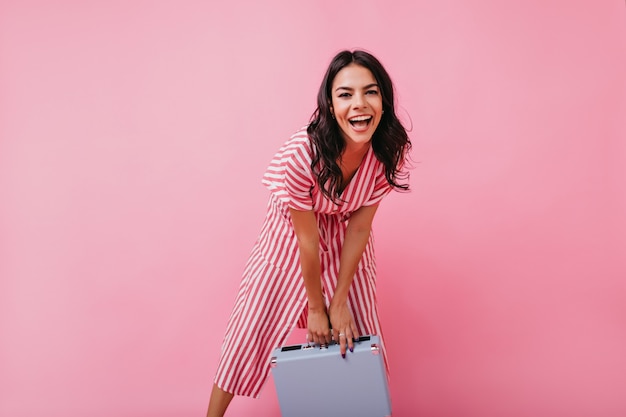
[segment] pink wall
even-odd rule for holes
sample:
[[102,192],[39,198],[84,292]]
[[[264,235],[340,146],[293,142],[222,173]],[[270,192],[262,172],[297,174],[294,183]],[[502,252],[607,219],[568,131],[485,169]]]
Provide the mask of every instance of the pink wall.
[[[363,47],[378,55],[395,79],[405,121],[411,114],[415,165],[410,195],[394,194],[385,201],[376,220],[381,306],[392,366],[391,392],[396,416],[462,417],[519,416],[626,416],[626,220],[626,8],[623,0],[439,1],[218,2],[130,1],[88,2],[2,1],[0,13],[0,409],[1,417],[62,416],[203,416],[222,336],[243,266],[262,220],[267,196],[259,178],[277,147],[309,118],[321,76],[331,56],[341,48]],[[231,416],[276,416],[278,407],[271,383],[260,400],[236,399]]]

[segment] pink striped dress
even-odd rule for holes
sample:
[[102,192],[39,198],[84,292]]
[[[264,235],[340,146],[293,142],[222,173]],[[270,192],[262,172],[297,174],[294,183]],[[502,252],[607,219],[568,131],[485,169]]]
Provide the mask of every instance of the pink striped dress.
[[[262,182],[271,192],[266,216],[262,229],[245,268],[241,284],[227,328],[214,383],[223,390],[238,395],[257,397],[269,375],[271,354],[274,348],[283,344],[295,326],[306,327],[307,299],[300,267],[296,238],[290,219],[289,208],[301,210],[314,210],[318,224],[320,239],[321,278],[327,303],[332,299],[338,276],[340,254],[350,214],[362,206],[375,205],[392,189],[385,178],[383,165],[378,161],[370,147],[358,170],[341,195],[344,202],[337,205],[325,197],[318,187],[311,169],[311,146],[305,127],[292,136],[276,154],[266,171]],[[382,337],[376,306],[375,280],[376,274],[373,240],[371,234],[352,283],[348,303],[360,335],[376,334]]]

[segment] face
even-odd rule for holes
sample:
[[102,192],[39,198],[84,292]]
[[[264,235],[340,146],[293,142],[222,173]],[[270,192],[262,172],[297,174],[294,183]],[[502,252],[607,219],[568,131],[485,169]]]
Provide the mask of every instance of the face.
[[340,128],[343,137],[347,145],[354,144],[364,144],[369,143],[382,118],[382,96],[376,80],[370,70],[362,66],[352,63],[339,71],[333,81],[331,91],[331,110]]

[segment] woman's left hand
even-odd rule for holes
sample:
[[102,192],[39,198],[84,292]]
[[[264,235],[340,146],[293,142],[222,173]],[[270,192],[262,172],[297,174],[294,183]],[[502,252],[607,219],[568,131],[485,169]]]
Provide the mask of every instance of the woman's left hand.
[[343,357],[345,357],[346,349],[353,351],[353,340],[359,337],[358,333],[351,314],[346,302],[336,304],[332,301],[329,310],[329,317],[331,322],[333,335],[334,340],[340,343],[340,351]]

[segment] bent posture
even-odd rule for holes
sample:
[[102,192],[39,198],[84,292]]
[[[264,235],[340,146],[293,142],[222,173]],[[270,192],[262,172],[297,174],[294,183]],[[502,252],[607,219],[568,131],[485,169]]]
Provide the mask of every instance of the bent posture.
[[393,85],[389,76],[378,60],[368,52],[358,51],[342,51],[331,60],[318,94],[317,107],[308,126],[295,133],[276,154],[265,173],[263,183],[271,192],[264,224],[245,268],[240,288],[228,323],[208,410],[207,417],[223,416],[234,394],[257,397],[269,374],[272,349],[283,344],[295,326],[307,328],[307,340],[316,343],[328,343],[334,339],[340,343],[340,353],[344,356],[353,348],[352,339],[365,334],[382,335],[377,312],[375,287],[376,269],[371,227],[379,202],[393,189],[407,189],[403,167],[411,145],[406,132],[395,114]]

